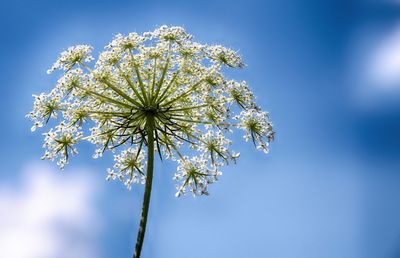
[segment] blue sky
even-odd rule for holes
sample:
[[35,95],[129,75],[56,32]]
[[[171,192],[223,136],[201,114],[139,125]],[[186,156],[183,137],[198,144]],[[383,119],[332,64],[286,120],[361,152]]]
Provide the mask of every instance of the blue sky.
[[164,257],[169,258],[196,257],[353,258],[399,257],[400,253],[400,173],[400,60],[400,5],[394,1],[318,1],[314,0],[216,1],[4,1],[0,2],[0,25],[2,36],[0,43],[0,74],[3,98],[0,102],[2,144],[0,150],[0,216],[5,218],[0,224],[0,249],[10,258],[53,257],[84,257],[88,258],[131,257],[135,238],[143,188],[137,186],[130,193],[120,184],[105,182],[105,169],[111,165],[111,156],[101,161],[91,159],[92,147],[84,145],[80,149],[80,154],[64,172],[57,171],[56,165],[40,160],[42,140],[40,133],[30,133],[30,123],[24,117],[32,107],[32,94],[49,90],[57,79],[45,73],[61,51],[71,45],[85,43],[93,45],[97,54],[116,33],[143,32],[164,24],[184,26],[199,42],[223,44],[239,51],[247,65],[244,70],[227,73],[231,78],[248,81],[262,107],[270,112],[278,136],[268,156],[254,150],[252,145],[236,141],[236,147],[242,154],[239,164],[225,169],[220,181],[212,187],[210,197],[175,199],[173,179],[174,164],[156,162],[155,182],[147,233],[142,257]]

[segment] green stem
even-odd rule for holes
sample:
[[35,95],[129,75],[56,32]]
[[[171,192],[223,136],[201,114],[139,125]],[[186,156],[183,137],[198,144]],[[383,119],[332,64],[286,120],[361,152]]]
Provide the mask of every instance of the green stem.
[[150,201],[152,184],[153,175],[154,155],[154,131],[155,125],[154,116],[148,115],[146,123],[146,128],[148,136],[147,142],[148,142],[147,146],[148,150],[147,170],[146,179],[145,190],[143,200],[141,217],[135,250],[133,258],[139,258],[140,256],[144,238],[145,234],[147,220]]

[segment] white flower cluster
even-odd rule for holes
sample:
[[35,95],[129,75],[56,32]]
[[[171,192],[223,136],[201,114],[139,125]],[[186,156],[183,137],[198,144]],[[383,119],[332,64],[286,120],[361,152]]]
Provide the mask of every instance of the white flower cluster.
[[254,100],[254,96],[245,81],[239,82],[241,83],[231,80],[226,82],[226,89],[229,93],[229,97],[228,99],[229,101],[238,105],[242,108],[245,109],[252,109],[256,108]]
[[62,170],[68,162],[68,157],[70,154],[75,155],[78,153],[75,147],[74,148],[75,143],[79,141],[82,136],[82,132],[79,127],[75,126],[67,125],[64,121],[56,126],[54,132],[52,128],[48,133],[44,133],[45,138],[43,147],[47,149],[41,159],[48,159],[54,161],[55,158],[59,157],[57,164]]
[[60,96],[66,96],[70,94],[73,90],[76,85],[83,85],[89,80],[89,76],[83,72],[80,68],[76,68],[78,69],[72,69],[67,71],[58,81],[55,88],[52,92],[58,92]]
[[208,168],[208,160],[204,158],[195,156],[191,158],[185,156],[178,161],[177,174],[176,172],[174,176],[174,180],[183,182],[182,184],[177,186],[177,192],[175,196],[178,197],[184,195],[188,188],[191,193],[196,196],[201,195],[208,195],[208,185],[218,180],[218,176],[222,175],[222,173],[216,169],[212,169]]
[[91,55],[92,47],[88,45],[77,45],[75,46],[69,47],[67,50],[62,52],[59,58],[47,72],[49,74],[58,69],[69,70],[76,64],[82,62],[89,62],[93,60],[93,58]]
[[76,153],[75,145],[80,141],[85,140],[97,146],[93,158],[100,158],[105,151],[121,151],[115,158],[115,165],[109,171],[108,179],[120,179],[129,189],[133,183],[143,182],[146,177],[144,169],[149,137],[154,140],[155,150],[161,158],[167,158],[178,162],[178,171],[174,177],[177,182],[178,196],[184,193],[188,190],[196,195],[207,194],[207,186],[216,180],[221,173],[220,168],[237,159],[240,155],[230,150],[232,143],[228,136],[235,129],[245,130],[245,140],[252,140],[258,149],[268,152],[268,146],[274,135],[267,113],[262,111],[255,103],[255,97],[246,83],[227,79],[223,73],[224,69],[245,67],[237,52],[219,45],[210,45],[194,42],[193,37],[180,27],[162,26],[154,31],[141,34],[131,33],[127,35],[117,34],[99,55],[95,64],[91,68],[88,64],[93,58],[91,54],[92,47],[87,45],[74,46],[61,53],[60,57],[49,71],[64,70],[63,74],[49,94],[41,94],[35,97],[33,110],[27,115],[34,123],[32,130],[47,124],[52,117],[63,121],[44,136],[46,152],[44,158],[53,160],[58,158],[58,164],[62,169],[68,161],[68,155]]
[[268,147],[270,142],[274,139],[274,133],[272,129],[272,125],[269,121],[269,117],[267,112],[260,111],[255,109],[251,109],[247,110],[243,110],[240,115],[235,117],[235,119],[239,120],[238,127],[242,129],[247,133],[243,136],[246,141],[252,140],[255,145],[257,149],[264,151],[267,154],[269,151]]
[[128,36],[124,36],[121,34],[117,34],[111,43],[106,46],[106,48],[120,53],[128,49],[136,49],[140,47],[142,43],[147,39],[136,33],[132,32],[127,35]]
[[171,41],[180,43],[192,39],[192,35],[186,33],[184,29],[181,27],[177,26],[173,26],[169,27],[165,25],[164,25],[159,28],[156,29],[152,32],[148,32],[143,34],[151,39],[158,39],[161,41]]
[[[207,159],[210,159],[212,166],[217,167],[223,166],[225,164],[229,164],[230,160],[236,162],[236,160],[240,155],[239,153],[231,152],[230,153],[229,148],[232,143],[233,142],[225,137],[222,131],[218,130],[216,131],[210,130],[200,136],[200,143],[198,147],[197,146],[198,150],[202,152],[202,156]],[[196,148],[196,144],[192,147]]]
[[118,155],[114,155],[115,164],[113,169],[108,169],[108,173],[107,180],[114,180],[118,179],[126,185],[128,189],[132,189],[131,188],[132,183],[136,183],[141,182],[143,185],[145,182],[145,175],[143,171],[144,163],[143,165],[144,155],[140,150],[129,147],[125,150],[124,150]]
[[215,45],[217,46],[212,46],[208,47],[208,54],[212,60],[216,63],[221,63],[225,65],[233,68],[236,67],[244,67],[244,65],[241,60],[241,59],[236,52],[232,50],[219,45]]
[[30,128],[33,133],[37,128],[43,127],[44,122],[48,122],[50,118],[57,118],[57,114],[56,111],[61,109],[61,105],[60,101],[62,96],[58,94],[46,94],[42,93],[39,95],[33,95],[34,99],[35,99],[34,104],[33,110],[26,116],[34,122],[34,125]]
[[240,157],[240,153],[231,152],[228,148],[232,143],[232,141],[226,138],[221,130],[214,131],[210,130],[199,136],[200,145],[193,144],[189,147],[196,149],[201,152],[201,155],[190,158],[185,156],[177,161],[179,165],[174,177],[175,180],[181,183],[176,186],[177,190],[176,196],[178,197],[185,194],[188,188],[193,195],[208,195],[207,189],[209,184],[217,181],[219,176],[223,174],[222,173],[219,168],[225,165],[228,165],[230,161],[236,162],[236,159]]

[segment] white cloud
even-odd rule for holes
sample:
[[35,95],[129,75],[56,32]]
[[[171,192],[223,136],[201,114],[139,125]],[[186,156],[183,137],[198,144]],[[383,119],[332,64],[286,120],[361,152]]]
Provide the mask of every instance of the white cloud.
[[98,257],[96,250],[96,235],[100,229],[101,219],[95,210],[94,203],[94,198],[99,189],[94,186],[87,173],[77,173],[70,171],[63,174],[43,164],[34,163],[27,167],[22,174],[23,182],[12,189],[10,185],[0,185],[0,258],[11,258],[71,258],[85,258]]
[[391,89],[395,88],[399,88],[400,84],[400,23],[388,35],[383,38],[372,53],[370,59],[368,72],[369,74],[369,79],[374,83],[378,84],[382,88]]

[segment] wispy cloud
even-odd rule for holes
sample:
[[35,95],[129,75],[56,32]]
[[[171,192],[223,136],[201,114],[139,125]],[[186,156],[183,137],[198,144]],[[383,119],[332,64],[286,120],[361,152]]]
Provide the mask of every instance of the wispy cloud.
[[42,164],[33,163],[26,167],[23,172],[22,181],[16,186],[12,187],[3,183],[0,187],[0,257],[15,258],[45,258],[56,257],[60,258],[81,257],[89,258],[99,257],[96,251],[96,234],[100,231],[101,219],[95,211],[94,200],[95,195],[99,190],[92,183],[87,173],[72,173],[72,171],[61,176],[58,171]]

